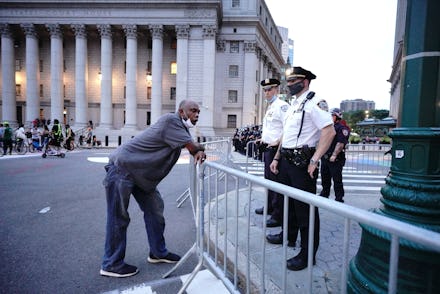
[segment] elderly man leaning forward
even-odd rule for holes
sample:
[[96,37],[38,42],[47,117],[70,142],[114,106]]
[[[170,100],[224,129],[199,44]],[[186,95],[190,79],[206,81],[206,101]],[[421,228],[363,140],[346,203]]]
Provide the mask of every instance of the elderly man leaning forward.
[[129,277],[138,273],[138,267],[124,263],[126,247],[126,233],[130,220],[128,212],[129,197],[133,195],[144,215],[144,219],[150,250],[147,260],[151,263],[177,263],[181,257],[169,251],[166,246],[164,237],[165,221],[163,214],[164,208],[164,202],[156,186],[166,177],[179,158],[183,147],[187,148],[194,159],[196,164],[201,163],[206,159],[203,146],[193,141],[189,129],[197,123],[200,111],[198,104],[194,101],[185,100],[180,103],[177,113],[168,113],[159,118],[157,122],[126,143],[118,147],[109,157],[109,163],[105,167],[107,174],[103,183],[106,191],[107,207],[107,218],[105,248],[100,274],[104,276],[115,277]]

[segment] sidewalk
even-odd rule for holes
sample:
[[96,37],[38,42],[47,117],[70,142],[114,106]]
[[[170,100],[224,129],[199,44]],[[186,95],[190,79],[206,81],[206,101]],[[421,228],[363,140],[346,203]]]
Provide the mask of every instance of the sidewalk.
[[[344,219],[327,211],[319,209],[321,226],[320,233],[320,244],[316,258],[316,264],[313,268],[312,293],[340,293],[343,253]],[[242,190],[239,199],[239,228],[246,228],[248,218],[249,206],[250,204],[250,253],[247,257],[246,234],[239,234],[238,247],[239,264],[249,258],[251,262],[251,278],[256,290],[260,289],[262,261],[262,252],[264,236],[268,234],[278,233],[281,228],[267,228],[264,234],[263,229],[263,216],[254,214],[254,209],[263,206],[265,196],[263,188],[256,188],[252,191],[251,203],[248,203],[248,189]],[[266,242],[265,246],[266,254],[265,260],[266,288],[267,293],[281,293],[283,277],[283,245],[274,245]],[[344,198],[346,206],[353,206],[364,209],[376,208],[380,206],[381,192],[374,192],[370,194],[354,194],[346,193]],[[306,291],[307,275],[307,269],[295,272],[287,269],[287,289],[295,289],[295,293],[302,293]],[[351,223],[350,229],[349,252],[349,260],[356,255],[360,242],[362,230],[357,223]],[[235,220],[228,223],[228,256],[232,257],[235,252],[235,245],[229,240],[235,240],[234,232],[229,237],[230,229],[235,227]],[[235,215],[235,209],[234,205],[235,193],[230,193],[228,197],[228,215]],[[300,249],[298,240],[295,248],[287,247],[287,259],[296,255]],[[219,202],[219,215],[223,215],[225,207],[225,195]],[[243,156],[237,152],[233,152],[232,157]],[[223,244],[218,247],[222,248]]]

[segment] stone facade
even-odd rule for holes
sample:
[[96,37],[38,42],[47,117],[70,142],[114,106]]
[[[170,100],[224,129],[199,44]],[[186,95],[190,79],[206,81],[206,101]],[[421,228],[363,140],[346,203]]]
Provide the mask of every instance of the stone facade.
[[[29,124],[34,118],[58,119],[79,128],[85,126],[90,119],[99,128],[107,130],[132,133],[142,129],[155,122],[162,114],[175,111],[179,102],[186,98],[193,99],[200,103],[202,111],[197,132],[205,136],[227,133],[233,128],[261,122],[264,106],[259,81],[268,77],[280,77],[284,63],[281,53],[282,40],[264,0],[243,0],[234,8],[229,0],[217,1],[165,1],[153,1],[75,1],[31,1],[0,1],[1,65],[1,120],[8,120],[12,125],[20,122]],[[177,73],[171,73],[172,63],[177,64]],[[236,100],[229,97],[230,91],[237,92]]]

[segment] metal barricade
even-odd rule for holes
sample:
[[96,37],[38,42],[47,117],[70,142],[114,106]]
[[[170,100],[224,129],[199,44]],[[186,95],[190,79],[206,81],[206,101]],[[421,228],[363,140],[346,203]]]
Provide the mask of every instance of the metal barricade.
[[346,162],[344,168],[344,172],[354,173],[369,174],[387,175],[391,165],[391,145],[387,144],[348,144],[346,147]]
[[[230,138],[223,139],[217,140],[210,140],[213,138],[209,137],[207,141],[199,143],[205,147],[205,153],[207,156],[207,160],[229,165],[231,150],[231,142]],[[195,211],[193,199],[191,196],[190,188],[187,188],[176,200],[178,209],[183,205],[186,200],[190,199],[194,217],[195,217]]]
[[[305,281],[303,292],[313,293],[312,281],[313,225],[310,225],[309,238],[308,266],[307,271],[295,272],[288,272],[286,268],[287,252],[287,230],[284,230],[282,256],[278,264],[267,270],[266,255],[270,253],[266,248],[265,235],[266,229],[264,221],[262,233],[257,236],[251,222],[251,211],[250,204],[255,193],[260,189],[264,195],[268,189],[284,194],[284,215],[283,226],[287,229],[288,209],[288,197],[310,204],[310,224],[314,223],[316,207],[344,219],[343,258],[340,282],[340,293],[346,293],[351,222],[357,222],[380,230],[390,234],[390,261],[388,287],[388,293],[396,293],[399,251],[399,240],[403,238],[438,253],[440,252],[440,234],[371,212],[334,201],[278,183],[248,174],[215,162],[206,162],[201,166],[192,165],[191,184],[196,194],[196,242],[178,264],[166,276],[170,273],[193,252],[197,253],[199,262],[178,293],[183,293],[198,272],[205,266],[220,279],[228,290],[232,293],[296,293],[301,290],[287,281],[298,277]],[[274,279],[269,277],[275,274],[281,275],[281,281],[274,283]],[[221,173],[226,174],[223,178],[218,177]],[[267,197],[264,197],[265,204],[267,208]],[[250,253],[252,248],[254,253]]]
[[[391,163],[391,145],[383,144],[348,144],[345,151],[346,161],[343,171],[345,173],[379,175],[387,175],[390,169]],[[249,141],[246,145],[246,154],[245,171],[248,172],[251,164],[253,169],[259,169],[264,170],[264,162],[258,160],[254,160],[253,155],[254,146],[256,141]]]

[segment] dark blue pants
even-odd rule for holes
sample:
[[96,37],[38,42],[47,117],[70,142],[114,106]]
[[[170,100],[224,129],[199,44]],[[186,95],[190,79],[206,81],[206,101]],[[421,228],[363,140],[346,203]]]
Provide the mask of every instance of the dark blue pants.
[[144,215],[144,219],[150,250],[151,253],[158,257],[166,256],[168,253],[163,235],[165,227],[165,220],[163,215],[164,207],[164,203],[158,190],[154,187],[150,192],[146,192],[138,187],[128,173],[112,164],[106,165],[107,174],[104,183],[107,201],[107,217],[105,247],[105,251],[102,264],[102,269],[107,270],[117,270],[124,266],[124,262],[126,247],[126,238],[127,230],[130,220],[128,209],[130,196],[133,195]]
[[345,163],[345,160],[338,160],[334,162],[330,162],[330,161],[326,159],[322,159],[321,162],[321,171],[320,169],[321,174],[322,190],[320,195],[328,198],[330,194],[331,182],[333,178],[333,183],[335,195],[335,199],[338,201],[342,201],[344,196],[344,191],[342,177],[342,173],[343,167]]

